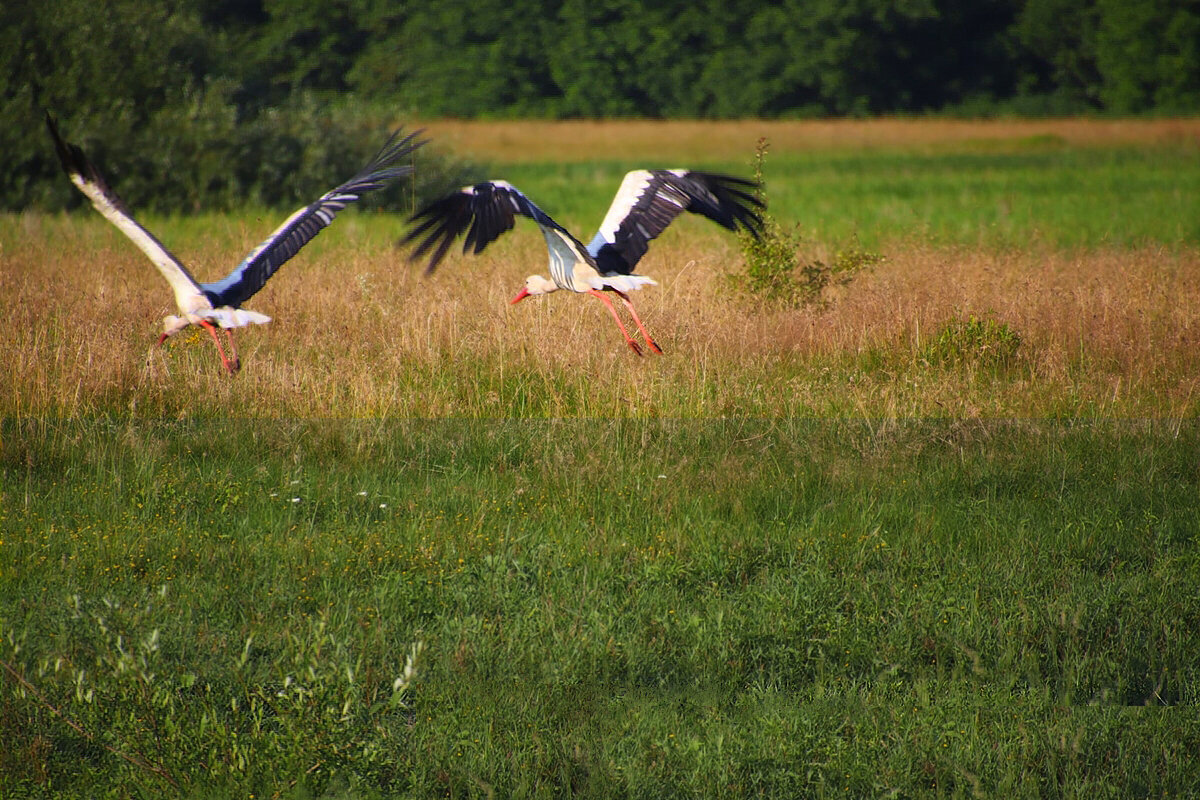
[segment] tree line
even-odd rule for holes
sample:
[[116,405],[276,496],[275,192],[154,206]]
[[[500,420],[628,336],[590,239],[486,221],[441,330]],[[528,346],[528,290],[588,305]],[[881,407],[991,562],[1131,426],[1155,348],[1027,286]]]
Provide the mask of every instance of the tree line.
[[6,209],[74,203],[67,186],[49,184],[57,169],[40,127],[44,108],[63,116],[65,130],[116,176],[127,201],[168,211],[257,203],[282,206],[312,197],[353,172],[379,142],[386,125],[408,116],[531,117],[769,118],[891,114],[1026,115],[1105,114],[1193,114],[1200,110],[1200,0],[521,0],[488,0],[415,4],[381,0],[83,0],[10,0],[0,7],[0,178]]

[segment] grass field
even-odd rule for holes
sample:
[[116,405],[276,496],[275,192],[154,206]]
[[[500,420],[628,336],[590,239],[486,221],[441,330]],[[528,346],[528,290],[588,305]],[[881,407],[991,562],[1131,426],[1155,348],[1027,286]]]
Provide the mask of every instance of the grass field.
[[1200,124],[1195,121],[1103,122],[1081,120],[1004,122],[878,120],[874,121],[681,123],[677,122],[429,123],[428,131],[471,159],[503,165],[504,175],[581,227],[595,226],[623,171],[636,168],[704,165],[743,171],[758,137],[772,142],[766,178],[775,212],[824,242],[856,235],[869,245],[915,236],[927,243],[1017,247],[1135,245],[1157,242],[1200,241],[1200,177],[1196,169]]
[[[634,298],[667,355],[636,358],[597,302],[563,295],[507,306],[526,274],[545,271],[545,247],[532,224],[427,279],[392,246],[404,225],[391,215],[348,214],[283,269],[250,306],[275,320],[239,335],[243,372],[226,377],[205,334],[151,347],[171,298],[149,263],[94,213],[0,218],[0,291],[8,320],[0,421],[0,797],[313,797],[1188,796],[1200,782],[1200,472],[1196,390],[1200,323],[1200,123],[879,123],[430,123],[434,140],[496,170],[586,238],[629,166],[702,166],[749,172],[755,139],[770,136],[767,177],[773,215],[802,229],[805,258],[829,260],[840,247],[865,246],[887,259],[814,306],[773,308],[731,290],[742,263],[737,239],[692,219],[675,224],[642,262],[659,283]],[[220,275],[277,223],[277,213],[144,220],[204,280]]]

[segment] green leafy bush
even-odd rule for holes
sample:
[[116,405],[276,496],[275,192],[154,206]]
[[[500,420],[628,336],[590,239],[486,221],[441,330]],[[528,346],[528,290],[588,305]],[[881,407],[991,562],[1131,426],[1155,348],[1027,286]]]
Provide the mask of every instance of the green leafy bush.
[[765,136],[757,142],[754,164],[755,177],[759,184],[758,197],[763,202],[762,227],[759,236],[744,231],[740,234],[745,270],[729,278],[744,295],[782,306],[797,306],[818,304],[826,301],[826,290],[831,287],[848,285],[860,273],[884,261],[883,255],[862,249],[856,241],[846,248],[837,251],[831,261],[802,257],[801,250],[804,241],[797,226],[789,230],[767,212],[767,199],[764,186],[763,164],[770,145]]

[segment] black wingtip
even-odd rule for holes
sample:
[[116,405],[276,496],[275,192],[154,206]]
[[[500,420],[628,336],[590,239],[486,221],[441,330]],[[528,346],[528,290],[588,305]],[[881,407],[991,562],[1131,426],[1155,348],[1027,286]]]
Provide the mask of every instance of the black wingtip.
[[66,141],[62,136],[58,128],[57,122],[50,112],[46,111],[45,121],[49,133],[55,144],[56,151],[63,170],[70,176],[80,176],[83,180],[101,187],[104,191],[108,191],[107,184],[79,146]]
[[82,152],[78,147],[68,144],[61,135],[58,128],[57,122],[49,110],[45,110],[45,123],[48,131],[55,145],[57,155],[63,169],[69,174],[76,172],[82,174],[81,166]]
[[408,222],[413,227],[397,242],[398,246],[405,247],[417,242],[416,246],[408,253],[407,260],[410,264],[421,259],[432,250],[432,254],[424,271],[426,276],[433,273],[446,254],[450,245],[461,231],[457,230],[456,217],[460,215],[458,207],[463,201],[461,190],[431,201],[411,215]]
[[708,173],[707,177],[710,188],[718,198],[721,205],[727,209],[729,217],[727,228],[737,231],[740,226],[755,238],[759,238],[763,224],[761,213],[766,207],[761,195],[761,185],[759,181],[726,174],[718,174]]
[[430,139],[418,139],[425,129],[418,129],[405,135],[403,125],[392,132],[387,140],[372,160],[368,168],[373,167],[377,169],[387,164],[391,164],[403,157],[409,156],[418,149],[429,143]]

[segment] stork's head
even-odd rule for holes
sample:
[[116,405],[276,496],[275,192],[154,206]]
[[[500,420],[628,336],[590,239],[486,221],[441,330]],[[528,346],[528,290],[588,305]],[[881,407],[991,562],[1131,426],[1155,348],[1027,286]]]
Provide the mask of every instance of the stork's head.
[[529,296],[545,294],[557,290],[557,285],[552,281],[540,275],[531,275],[527,279],[524,287],[519,294],[510,301],[510,304],[514,304]]

